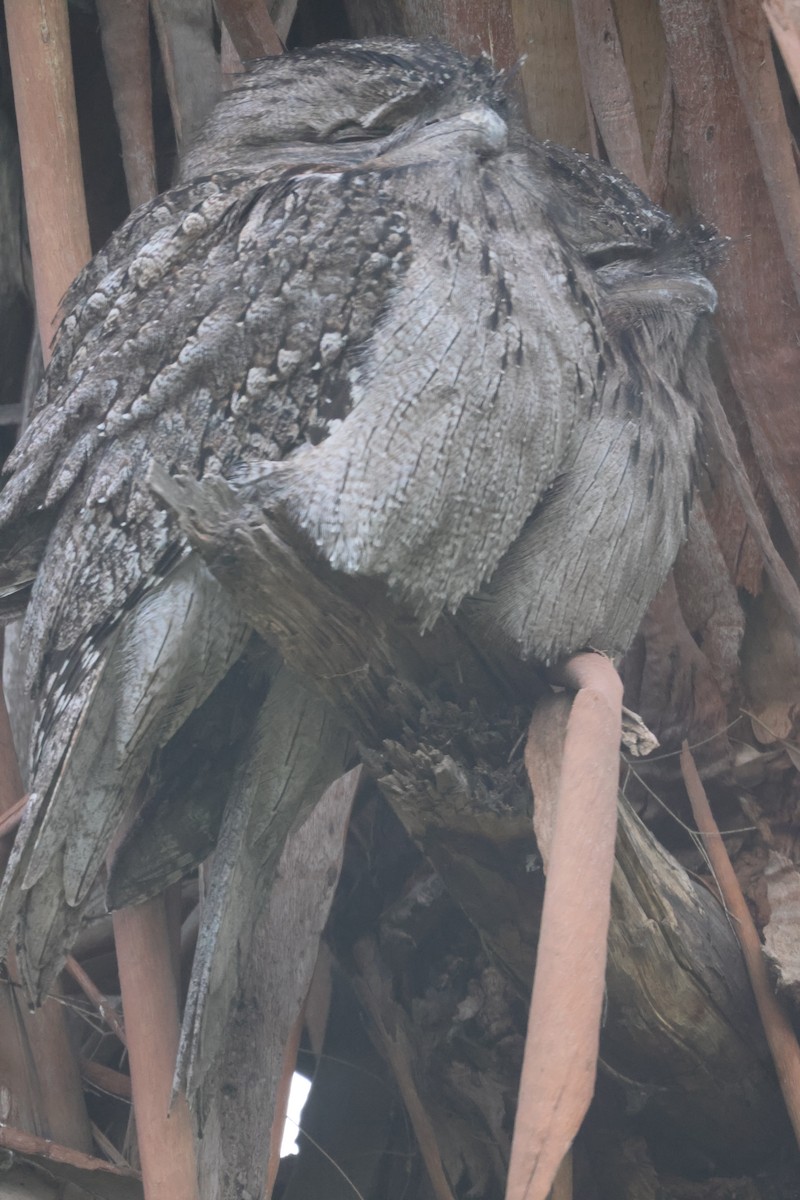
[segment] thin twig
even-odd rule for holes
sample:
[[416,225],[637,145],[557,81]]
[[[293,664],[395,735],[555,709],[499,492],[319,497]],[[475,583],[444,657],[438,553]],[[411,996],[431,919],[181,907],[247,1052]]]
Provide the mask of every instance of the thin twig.
[[353,955],[358,967],[358,974],[352,978],[358,996],[371,1018],[380,1049],[388,1060],[411,1122],[436,1200],[454,1200],[442,1161],[434,1129],[414,1081],[410,1066],[411,1051],[405,1027],[404,1015],[392,998],[383,970],[376,944],[371,938],[363,938],[354,946]]
[[131,1167],[123,1155],[117,1149],[111,1141],[95,1123],[91,1121],[91,1128],[93,1139],[106,1156],[111,1163],[118,1167],[130,1171]]
[[709,388],[706,397],[706,428],[724,462],[748,525],[760,550],[766,570],[776,594],[788,618],[795,636],[800,636],[800,589],[798,585],[772,540],[769,530],[756,501],[732,429],[715,388]]
[[[8,837],[16,832],[22,820],[29,796],[25,794],[10,807],[5,810],[0,818],[0,839]],[[3,761],[6,761],[4,754]],[[4,702],[2,707],[5,707]]]
[[660,108],[656,127],[648,177],[648,194],[655,203],[662,205],[668,180],[674,128],[674,97],[671,73],[668,66],[665,70]]
[[272,21],[265,0],[217,0],[216,6],[220,19],[228,33],[241,61],[246,62],[268,56],[275,56],[283,53],[284,47]]
[[0,1125],[0,1147],[13,1151],[23,1156],[39,1157],[88,1171],[98,1171],[131,1178],[140,1179],[141,1175],[131,1167],[121,1167],[91,1155],[83,1153],[53,1141],[10,1126]]
[[85,970],[73,957],[69,956],[65,963],[65,969],[72,977],[93,1005],[108,1027],[112,1030],[123,1045],[127,1045],[124,1027],[108,998],[99,990]]
[[795,0],[764,0],[763,7],[774,37],[792,81],[796,94],[800,99],[800,4]]
[[364,1196],[359,1190],[354,1182],[346,1173],[340,1165],[305,1129],[298,1125],[297,1130],[299,1135],[307,1140],[311,1146],[321,1154],[338,1173],[352,1190],[357,1200],[365,1200]]
[[131,1102],[131,1084],[130,1077],[121,1072],[86,1057],[81,1057],[80,1062],[81,1074],[85,1081],[98,1090],[109,1094],[126,1101]]
[[712,814],[705,791],[688,744],[684,741],[681,756],[681,770],[695,820],[713,868],[713,872],[727,908],[732,916],[735,931],[741,946],[756,1002],[773,1059],[789,1117],[797,1139],[800,1144],[800,1048],[786,1012],[772,990],[759,937],[720,833]]

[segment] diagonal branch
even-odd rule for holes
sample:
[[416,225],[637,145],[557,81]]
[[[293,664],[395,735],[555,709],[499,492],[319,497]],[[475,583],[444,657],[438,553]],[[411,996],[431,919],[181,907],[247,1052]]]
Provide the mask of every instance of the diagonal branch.
[[688,744],[685,740],[681,753],[681,770],[696,822],[726,906],[734,920],[756,1001],[795,1135],[800,1143],[800,1048],[788,1017],[771,986],[759,936],[711,810]]

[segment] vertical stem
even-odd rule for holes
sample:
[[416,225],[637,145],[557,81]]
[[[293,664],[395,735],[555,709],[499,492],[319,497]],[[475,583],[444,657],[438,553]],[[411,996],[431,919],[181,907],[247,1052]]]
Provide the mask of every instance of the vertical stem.
[[[586,1112],[594,1090],[604,985],[615,838],[621,728],[622,683],[610,660],[595,654],[578,654],[567,662],[560,681],[578,689],[567,724],[549,859],[538,952],[505,1200],[545,1200]],[[531,775],[535,748],[530,743],[526,751],[526,765]]]
[[304,1025],[304,1008],[299,1012],[292,1028],[286,1045],[282,1072],[276,1088],[274,1112],[270,1136],[269,1157],[266,1183],[264,1191],[264,1200],[271,1200],[280,1162],[280,1153],[284,1127],[286,1122],[290,1092]]
[[572,0],[581,70],[590,103],[611,162],[644,190],[647,186],[647,175],[631,86],[623,56],[616,20],[610,0]]
[[759,936],[715,820],[688,744],[684,739],[680,759],[681,771],[695,820],[726,907],[733,918],[733,926],[741,947],[758,1009],[795,1136],[800,1145],[800,1047],[789,1017],[773,990]]
[[763,7],[774,37],[777,43],[793,84],[796,94],[800,99],[800,12],[791,0],[764,0]]
[[113,919],[139,1149],[146,1200],[199,1200],[192,1129],[188,1105],[183,1094],[172,1099],[172,1087],[179,1037],[179,1017],[165,901],[162,895],[135,907],[114,912]]
[[84,194],[70,49],[67,0],[6,0],[5,12],[23,175],[27,218],[33,268],[38,325],[45,362],[49,357],[51,341],[57,326],[60,301],[72,281],[91,255]]
[[800,459],[800,423],[797,418],[797,381],[800,359],[797,337],[800,306],[724,36],[717,6],[702,0],[658,0],[665,37],[668,62],[674,85],[676,132],[681,139],[692,208],[731,239],[726,259],[715,272],[714,282],[719,296],[718,325],[730,377],[744,411],[756,458],[795,549],[800,551],[800,499],[797,486],[797,464]]
[[150,0],[166,81],[176,138],[179,151],[198,128],[216,101],[221,88],[220,68],[213,43],[211,5],[188,4],[181,0]]
[[228,31],[227,27],[223,24],[221,34],[220,58],[223,90],[227,91],[234,85],[238,77],[244,73],[245,68]]
[[717,0],[724,34],[778,228],[787,262],[792,273],[796,294],[800,300],[800,188],[794,156],[793,139],[788,124],[772,53],[769,26],[758,0]]
[[152,198],[156,193],[155,149],[152,121],[149,12],[148,0],[97,0],[103,50],[121,142],[123,162],[129,199],[132,208]]

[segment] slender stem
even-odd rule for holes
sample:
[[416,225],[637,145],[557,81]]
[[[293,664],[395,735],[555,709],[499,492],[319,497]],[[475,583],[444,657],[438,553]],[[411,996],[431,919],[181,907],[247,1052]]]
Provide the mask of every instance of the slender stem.
[[114,912],[113,919],[131,1074],[132,1090],[145,1196],[145,1200],[199,1200],[191,1120],[185,1096],[171,1097],[179,1036],[179,1016],[166,909],[163,896],[158,896],[140,905]]
[[81,1057],[80,1062],[81,1074],[85,1081],[99,1090],[127,1101],[131,1100],[132,1093],[130,1077],[121,1072],[88,1058]]
[[800,8],[790,0],[764,0],[763,7],[772,31],[792,81],[796,94],[800,99]]
[[454,1200],[442,1159],[434,1128],[417,1089],[411,1068],[411,1051],[405,1027],[405,1016],[391,996],[391,988],[381,961],[377,945],[372,938],[363,938],[354,946],[353,954],[359,973],[352,977],[355,990],[371,1019],[378,1044],[389,1063],[410,1120],[425,1165],[433,1195],[439,1200]]
[[715,820],[688,744],[684,739],[680,758],[681,770],[695,820],[726,907],[733,918],[735,931],[741,946],[756,1002],[795,1136],[800,1144],[800,1047],[786,1012],[774,992],[770,982],[759,936]]
[[90,257],[90,238],[84,196],[66,0],[5,0],[5,15],[24,183],[27,222],[32,260],[38,325],[45,362],[49,359],[51,341],[58,324],[60,303],[71,282]]
[[156,170],[151,95],[149,9],[148,0],[97,0],[103,49],[121,141],[123,162],[130,205],[135,207],[156,195]]
[[78,1168],[87,1171],[98,1171],[133,1178],[140,1178],[139,1174],[130,1167],[124,1168],[42,1137],[8,1126],[0,1125],[0,1147],[27,1156],[34,1156]]
[[630,81],[624,60],[614,10],[609,0],[572,0],[581,70],[591,107],[612,164],[627,174],[637,184],[645,190],[648,181]]
[[75,981],[122,1044],[127,1045],[124,1028],[107,997],[103,995],[80,964],[70,955],[66,960],[65,968]]

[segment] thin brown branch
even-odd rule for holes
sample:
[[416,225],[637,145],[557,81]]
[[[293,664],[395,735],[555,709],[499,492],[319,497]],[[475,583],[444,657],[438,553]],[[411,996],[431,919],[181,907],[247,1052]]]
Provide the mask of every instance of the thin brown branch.
[[151,95],[149,9],[148,0],[97,0],[103,50],[121,142],[123,163],[129,199],[132,209],[156,195],[156,170]]
[[[604,987],[616,821],[623,684],[609,659],[595,654],[580,654],[568,660],[558,680],[577,690],[567,724],[552,832],[539,943],[506,1195],[506,1200],[545,1200],[583,1119],[594,1090]],[[538,805],[538,792],[552,787],[539,768],[550,759],[550,747],[542,744],[535,714],[524,757]]]
[[358,996],[372,1020],[379,1047],[389,1063],[412,1125],[436,1200],[455,1200],[446,1175],[433,1126],[414,1082],[411,1066],[411,1047],[405,1028],[405,1015],[392,998],[389,983],[385,978],[376,944],[371,938],[364,938],[357,943],[352,952],[359,970],[353,981]]
[[800,1144],[800,1048],[788,1017],[771,986],[759,937],[724,843],[711,811],[705,791],[688,744],[684,740],[680,758],[681,770],[697,827],[700,833],[726,907],[733,918],[767,1040],[773,1059],[789,1117],[797,1139]]
[[[0,838],[9,837],[16,832],[22,820],[28,800],[28,796],[26,793],[11,806],[3,811],[3,815],[0,819]],[[0,749],[0,761],[6,762],[5,754]]]
[[796,635],[800,637],[800,588],[774,544],[763,516],[756,501],[729,422],[716,390],[710,388],[706,397],[706,430],[713,441],[729,473],[735,493],[744,512],[746,520],[760,550],[766,570],[776,594],[789,620]]
[[223,89],[228,90],[234,86],[238,77],[244,73],[245,69],[241,59],[233,43],[227,28],[223,25],[221,33],[220,57]]
[[717,0],[726,41],[780,235],[785,255],[791,271],[796,293],[800,299],[800,185],[794,160],[793,141],[787,122],[773,57],[768,23],[757,0]]
[[674,100],[672,80],[668,67],[665,72],[660,108],[656,128],[648,176],[648,194],[655,203],[662,204],[666,191],[673,140],[674,118]]
[[631,86],[623,56],[616,20],[610,0],[572,0],[581,70],[593,112],[611,162],[642,188],[646,189],[648,181]]
[[106,996],[99,990],[90,977],[74,957],[70,956],[66,960],[65,967],[66,971],[75,981],[100,1015],[108,1027],[112,1030],[123,1045],[127,1045],[124,1028],[116,1012]]
[[290,1091],[305,1020],[305,1005],[298,1014],[289,1036],[285,1050],[283,1069],[276,1091],[274,1113],[270,1135],[269,1157],[265,1195],[271,1198],[275,1184],[280,1163],[282,1138],[288,1110]]
[[0,989],[0,1074],[10,1112],[10,1122],[38,1136],[51,1138],[80,1152],[88,1152],[91,1146],[91,1138],[76,1054],[67,1030],[64,1009],[57,998],[50,998],[36,1011],[30,1012],[21,997],[14,955],[10,950],[5,959],[11,986]]
[[187,4],[182,0],[150,0],[164,71],[177,143],[180,149],[200,125],[214,104],[221,89],[221,73],[213,42],[213,25],[210,5]]
[[80,1069],[82,1077],[87,1083],[101,1091],[130,1102],[132,1094],[130,1077],[105,1065],[85,1057],[80,1058]]
[[111,1141],[93,1121],[91,1127],[92,1136],[97,1145],[103,1152],[106,1156],[108,1160],[116,1166],[131,1171],[130,1165],[125,1158],[117,1149]]
[[46,1138],[40,1137],[9,1126],[0,1126],[0,1147],[13,1151],[23,1156],[42,1158],[88,1171],[97,1171],[137,1179],[141,1178],[140,1174],[130,1167],[123,1168],[91,1155],[75,1150]]
[[658,0],[666,41],[667,57],[675,91],[676,128],[683,148],[692,209],[731,239],[725,259],[714,274],[719,298],[718,321],[728,368],[748,424],[755,456],[796,550],[800,548],[800,494],[797,465],[800,460],[800,423],[797,419],[797,380],[800,369],[800,346],[797,339],[800,307],[749,125],[732,67],[718,10],[703,0]]
[[800,3],[796,0],[764,0],[763,7],[768,21],[792,81],[796,95],[800,98]]
[[174,970],[171,959],[169,933],[163,895],[142,904],[113,913],[113,920],[129,1054],[134,1108],[146,1200],[199,1200],[192,1129],[187,1101],[182,1094],[172,1100],[172,1087],[179,1036],[179,1023]]
[[45,362],[49,357],[51,341],[58,323],[59,305],[68,287],[91,254],[83,185],[67,13],[67,0],[6,0],[5,15],[23,174],[27,220],[32,260],[38,325]]
[[284,47],[270,16],[266,0],[217,0],[217,9],[220,19],[230,36],[233,44],[241,60],[245,62],[268,56],[283,54]]

